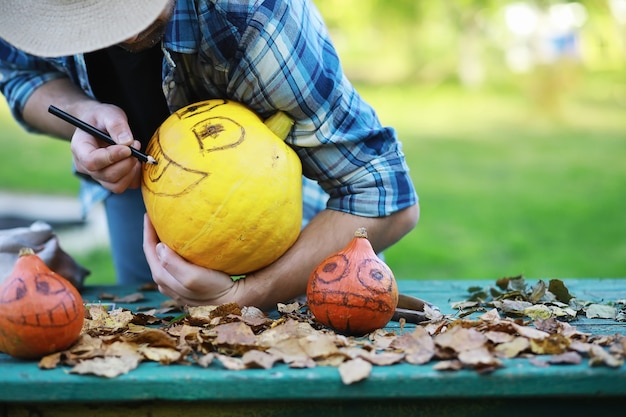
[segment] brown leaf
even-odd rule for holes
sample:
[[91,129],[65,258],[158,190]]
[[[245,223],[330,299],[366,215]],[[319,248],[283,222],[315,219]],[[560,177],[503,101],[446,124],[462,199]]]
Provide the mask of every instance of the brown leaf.
[[447,348],[457,352],[465,351],[483,347],[487,341],[487,338],[482,334],[474,329],[467,329],[460,326],[453,326],[448,330],[435,336],[434,339],[435,344],[443,348]]
[[530,339],[530,347],[532,352],[536,354],[560,354],[566,351],[569,345],[569,340],[561,335],[557,334],[552,334],[547,337],[541,340],[537,339]]
[[241,316],[242,312],[241,308],[235,303],[227,303],[220,305],[211,305],[193,306],[187,307],[188,316],[187,319],[190,324],[195,325],[211,324],[216,318],[223,318],[229,315]]
[[271,369],[276,362],[280,360],[279,358],[271,354],[257,350],[251,350],[244,353],[242,357],[242,361],[247,368],[254,368]]
[[588,353],[591,349],[592,344],[590,343],[583,342],[574,340],[570,343],[569,348],[570,350],[575,351],[581,353]]
[[[380,353],[362,351],[362,353],[358,356],[377,366],[387,366],[399,363],[405,358],[406,354],[398,352],[378,352]],[[415,358],[411,358],[411,360],[415,361]]]
[[116,341],[110,344],[103,345],[104,349],[104,353],[100,356],[116,356],[120,357],[127,356],[132,356],[137,355],[138,352],[137,345],[123,341]]
[[214,345],[231,352],[238,352],[241,354],[253,347],[257,346],[256,336],[248,325],[242,322],[235,322],[231,323],[221,324],[212,329],[216,336],[213,341]]
[[526,326],[519,325],[515,323],[511,323],[511,325],[516,332],[521,336],[536,340],[542,340],[548,337],[550,335],[543,331],[533,328]]
[[523,316],[525,309],[533,306],[533,304],[527,301],[519,300],[505,299],[501,301],[494,301],[494,305],[506,315]]
[[527,350],[530,346],[530,342],[528,338],[518,336],[512,339],[511,341],[498,344],[495,348],[495,352],[500,356],[506,358],[512,358],[516,357],[521,353]]
[[122,309],[116,309],[108,311],[100,307],[93,307],[89,309],[89,314],[92,320],[86,320],[83,329],[89,332],[97,332],[100,334],[110,334],[118,332],[128,327],[129,323],[133,322],[133,313],[130,311]]
[[590,356],[589,362],[590,366],[605,366],[615,368],[621,367],[624,363],[624,359],[616,356],[611,355],[611,354],[601,347],[593,344],[589,352]]
[[277,343],[268,349],[266,352],[278,358],[284,362],[295,367],[315,367],[315,363],[309,356],[303,348],[297,338],[290,338],[288,339],[282,340]]
[[209,353],[196,358],[196,363],[201,366],[201,367],[206,368],[212,363],[215,357],[215,353]]
[[435,345],[433,339],[422,326],[417,326],[413,332],[404,334],[398,337],[390,344],[390,348],[395,349],[404,353],[406,362],[413,364],[423,364],[428,362],[433,358],[435,350]]
[[372,349],[377,350],[385,349],[389,348],[390,344],[396,339],[397,335],[395,332],[384,330],[386,329],[377,329],[371,333],[367,336],[372,343]]
[[549,358],[548,362],[552,364],[580,364],[582,361],[582,356],[578,353],[573,351],[569,351],[561,354],[555,355]]
[[277,306],[277,311],[280,313],[286,314],[298,312],[302,307],[302,306],[298,301],[288,304],[278,303]]
[[620,335],[619,335],[614,342],[610,345],[609,350],[610,353],[623,356],[626,356],[626,336]]
[[335,343],[335,339],[332,335],[316,332],[299,339],[300,345],[309,357],[314,359],[325,358],[336,355],[339,351]]
[[551,293],[555,295],[558,300],[563,303],[568,304],[573,297],[569,292],[562,280],[554,279],[549,280],[549,285],[548,289]]
[[587,306],[585,310],[587,318],[594,318],[615,319],[617,312],[616,308],[612,306],[600,304],[592,304]]
[[137,352],[141,354],[145,358],[152,361],[157,362],[165,365],[177,362],[182,359],[182,352],[172,348],[157,347],[142,345],[137,347]]
[[268,347],[274,346],[281,341],[292,338],[306,337],[307,335],[317,332],[309,323],[303,322],[299,322],[293,319],[289,319],[261,333],[257,339],[259,346]]
[[267,317],[263,311],[255,307],[243,307],[241,310],[241,315],[239,319],[243,322],[250,326],[254,331],[261,328],[272,323],[272,320],[268,317]]
[[82,333],[77,341],[66,353],[67,358],[71,361],[75,361],[81,359],[86,359],[104,355],[105,348],[101,338],[93,337],[86,333]]
[[144,295],[140,292],[136,292],[122,297],[114,296],[113,301],[120,303],[135,303],[144,299]]
[[496,321],[501,319],[500,315],[497,309],[494,308],[479,316],[479,320],[480,319],[484,321]]
[[438,361],[434,366],[433,364],[433,369],[441,371],[457,371],[463,369],[463,365],[459,360],[453,359],[451,360],[446,360]]
[[349,385],[366,379],[370,376],[373,367],[372,364],[360,358],[356,358],[347,361],[339,365],[338,369],[343,383]]
[[57,367],[61,360],[61,352],[57,352],[50,354],[41,358],[37,366],[41,369],[54,369]]
[[171,336],[163,330],[159,329],[144,327],[135,330],[131,333],[127,332],[123,338],[125,341],[140,345],[144,344],[153,347],[170,348],[174,348],[178,345],[176,339]]
[[246,366],[241,358],[232,357],[225,355],[220,354],[216,354],[214,358],[218,359],[224,368],[228,370],[237,370],[235,371],[246,369]]
[[514,340],[515,336],[509,333],[493,330],[488,330],[483,333],[488,340],[494,344],[498,344],[510,342]]
[[461,351],[458,356],[459,361],[465,366],[470,367],[476,368],[493,367],[498,367],[502,365],[500,361],[492,355],[486,347],[481,346],[475,348]]
[[139,354],[132,356],[128,355],[120,357],[115,357],[111,356],[102,358],[99,357],[82,361],[73,367],[69,372],[79,374],[90,374],[109,378],[113,378],[129,372],[137,367],[141,361],[141,356]]

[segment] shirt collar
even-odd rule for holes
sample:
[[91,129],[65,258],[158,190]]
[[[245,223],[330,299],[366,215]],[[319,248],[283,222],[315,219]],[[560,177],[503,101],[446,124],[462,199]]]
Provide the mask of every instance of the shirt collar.
[[177,0],[173,16],[168,24],[163,41],[165,48],[180,53],[194,53],[199,50],[200,36],[200,29],[194,0]]

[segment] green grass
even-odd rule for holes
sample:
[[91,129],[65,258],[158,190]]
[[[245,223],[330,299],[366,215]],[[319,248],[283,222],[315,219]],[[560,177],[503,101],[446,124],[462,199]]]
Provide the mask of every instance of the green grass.
[[626,194],[624,190],[626,183],[626,120],[623,116],[624,108],[609,95],[604,95],[584,84],[573,94],[564,98],[561,109],[542,108],[519,90],[470,92],[444,86],[431,90],[420,88],[385,88],[362,92],[379,110],[382,120],[398,128],[419,194],[422,214],[417,228],[387,252],[388,262],[398,277],[445,279],[454,278],[494,278],[521,273],[528,277],[626,277]]
[[[359,85],[359,91],[377,109],[382,120],[398,130],[419,195],[422,213],[418,227],[386,252],[387,260],[398,278],[437,279],[495,278],[522,273],[528,278],[626,277],[626,162],[626,123],[624,101],[618,93],[626,90],[608,77],[581,78],[574,89],[563,95],[560,107],[550,106],[532,96],[519,83],[469,92],[453,85],[425,86],[383,86]],[[6,117],[0,117],[1,189],[75,194],[79,183],[68,173],[71,162],[68,144],[43,137],[26,135]],[[108,281],[112,273],[107,251],[77,258],[95,273],[90,282]]]

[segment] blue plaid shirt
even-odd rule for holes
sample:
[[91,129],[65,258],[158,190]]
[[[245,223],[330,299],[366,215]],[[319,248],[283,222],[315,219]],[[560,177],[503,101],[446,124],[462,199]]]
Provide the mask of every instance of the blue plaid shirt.
[[[399,142],[393,129],[381,125],[374,111],[358,94],[343,73],[339,60],[320,15],[309,0],[267,0],[262,2],[250,0],[178,0],[174,16],[170,22],[162,43],[165,58],[163,62],[163,90],[172,111],[195,101],[212,98],[226,98],[244,103],[262,117],[266,117],[278,110],[286,111],[296,122],[287,140],[300,157],[305,177],[316,181],[325,192],[321,192],[316,182],[304,180],[305,223],[316,211],[325,207],[367,217],[385,216],[416,203],[417,198]],[[0,40],[0,87],[16,119],[24,125],[21,114],[25,103],[35,89],[51,79],[66,76],[93,98],[83,55],[41,59],[21,52]],[[81,199],[85,208],[107,196],[107,190],[86,181],[81,190]]]

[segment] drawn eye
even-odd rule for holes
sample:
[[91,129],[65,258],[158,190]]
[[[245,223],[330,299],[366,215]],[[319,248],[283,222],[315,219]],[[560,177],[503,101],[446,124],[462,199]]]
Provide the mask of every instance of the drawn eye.
[[20,278],[15,278],[4,290],[0,296],[0,303],[4,304],[14,302],[19,300],[23,298],[27,295],[28,291],[27,287],[24,281]]
[[66,291],[65,287],[61,281],[57,278],[50,274],[37,274],[35,278],[35,284],[37,292],[44,295],[57,294]]

